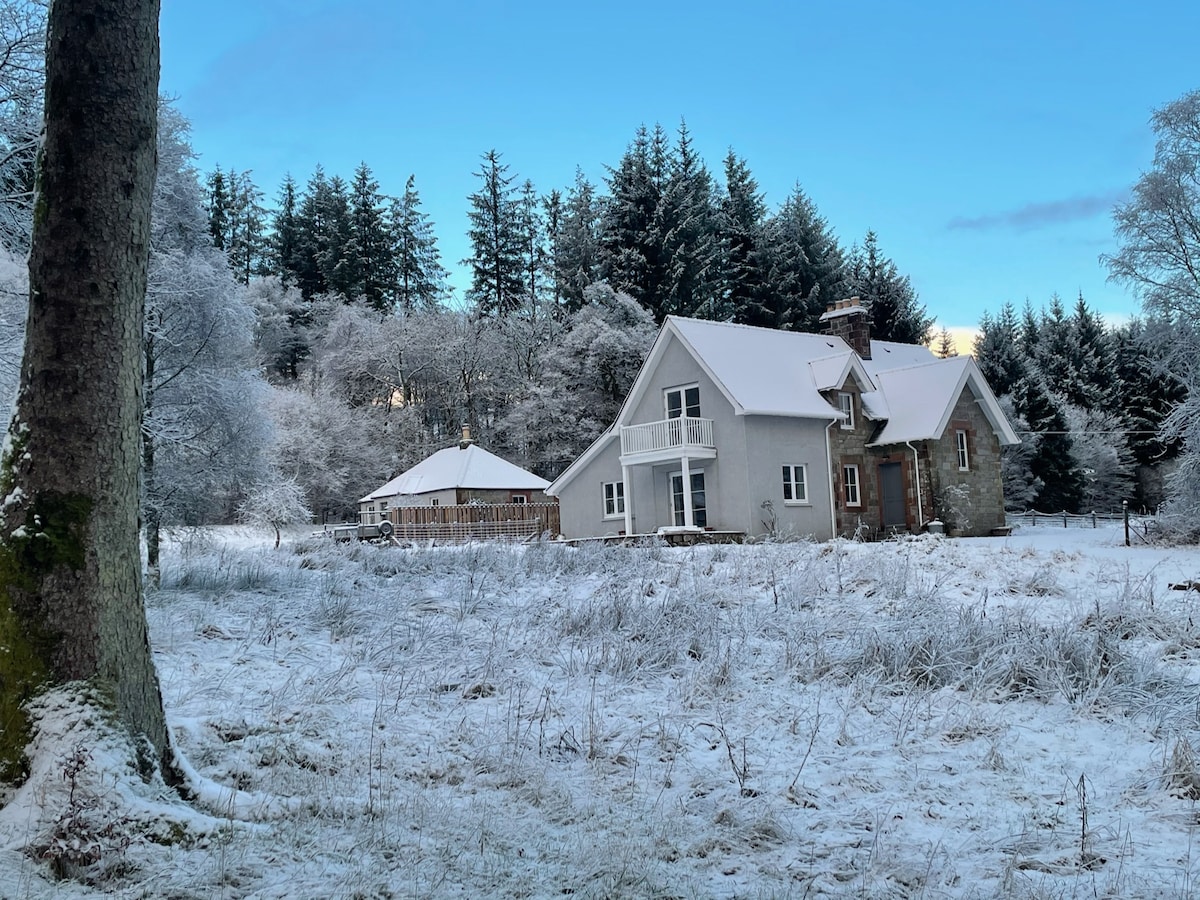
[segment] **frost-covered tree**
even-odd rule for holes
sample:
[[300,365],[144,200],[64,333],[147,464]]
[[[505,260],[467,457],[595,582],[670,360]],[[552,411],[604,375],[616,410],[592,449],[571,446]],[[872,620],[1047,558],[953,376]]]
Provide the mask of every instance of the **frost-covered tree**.
[[306,379],[294,385],[271,388],[267,405],[275,436],[270,448],[272,469],[303,487],[309,508],[323,521],[339,521],[352,518],[357,511],[357,500],[394,475],[392,442],[386,420],[369,407],[350,407],[343,399],[312,379]]
[[1170,507],[1179,523],[1191,523],[1183,530],[1192,537],[1200,534],[1194,523],[1200,520],[1200,383],[1195,363],[1200,348],[1194,340],[1193,324],[1200,320],[1200,91],[1192,91],[1156,110],[1149,121],[1157,139],[1153,165],[1137,180],[1130,199],[1114,211],[1114,227],[1119,246],[1117,254],[1101,257],[1109,270],[1111,279],[1131,287],[1140,298],[1146,313],[1168,321],[1176,333],[1168,359],[1171,373],[1188,388],[1188,396],[1178,404],[1165,422],[1164,438],[1183,441],[1184,449],[1178,470],[1169,482]]
[[21,359],[24,341],[28,294],[28,272],[25,260],[17,257],[8,251],[0,249],[0,415],[10,418],[19,378]]
[[653,317],[630,296],[613,291],[606,283],[590,286],[585,293],[585,304],[567,319],[564,330],[542,356],[541,375],[526,398],[508,414],[503,426],[511,442],[525,449],[523,455],[533,471],[553,479],[613,422],[657,333]]
[[174,108],[164,103],[159,115],[158,174],[154,189],[149,273],[143,338],[144,406],[142,457],[144,498],[143,515],[151,572],[157,568],[160,529],[167,525],[229,520],[240,492],[263,475],[262,449],[267,439],[260,410],[261,386],[252,350],[254,313],[228,267],[226,255],[213,246],[188,136],[188,124]]
[[280,547],[282,529],[291,525],[310,522],[313,518],[304,490],[295,479],[289,477],[256,484],[251,487],[238,509],[238,520],[251,526],[273,530],[275,549]]
[[279,276],[252,278],[245,290],[246,301],[254,312],[254,343],[259,364],[270,380],[294,380],[299,377],[301,364],[309,355],[310,335],[310,305],[294,286],[287,286]]
[[0,248],[23,255],[29,248],[34,163],[40,135],[43,105],[45,31],[47,0],[0,0]]
[[1037,508],[1045,512],[1079,512],[1084,491],[1083,478],[1072,451],[1073,443],[1065,414],[1043,386],[1039,375],[1029,374],[1018,382],[1012,394],[1014,411],[1028,424],[1030,433],[1038,439],[1030,463],[1030,472],[1042,485],[1035,500]]

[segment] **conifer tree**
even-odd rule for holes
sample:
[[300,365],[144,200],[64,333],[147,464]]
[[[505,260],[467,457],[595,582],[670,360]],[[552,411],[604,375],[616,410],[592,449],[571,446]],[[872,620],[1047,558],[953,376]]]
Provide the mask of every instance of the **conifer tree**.
[[820,215],[814,202],[797,185],[779,209],[766,223],[765,290],[760,302],[746,314],[744,321],[749,324],[798,331],[821,331],[819,319],[829,303],[846,297],[845,264],[844,254],[827,220]]
[[938,332],[935,343],[934,352],[937,357],[944,359],[958,356],[958,352],[953,337],[948,329],[944,325]]
[[385,215],[385,199],[379,191],[379,185],[367,163],[362,161],[356,170],[350,191],[350,237],[346,252],[346,264],[349,268],[347,280],[349,295],[356,299],[360,297],[372,308],[382,311],[390,306],[387,289],[392,280],[391,273],[393,262],[391,247],[392,240],[388,230]]
[[583,306],[585,289],[599,279],[601,250],[600,243],[600,202],[596,196],[595,188],[577,167],[574,183],[565,196],[560,223],[555,242],[554,262],[555,268],[555,281],[562,298],[562,313],[568,315]]
[[870,312],[872,324],[872,336],[878,340],[922,344],[926,343],[932,322],[920,302],[908,276],[901,275],[895,263],[879,250],[877,234],[869,230],[861,248],[856,247],[851,251],[848,269],[848,289],[852,295],[859,296]]
[[231,168],[226,177],[226,183],[229,200],[227,223],[228,230],[225,247],[231,269],[239,283],[248,284],[250,276],[266,274],[269,270],[268,255],[269,242],[266,232],[266,212],[262,204],[262,193],[254,183],[249,171],[237,172]]
[[1018,341],[1018,328],[1015,311],[1011,303],[1005,303],[998,317],[994,318],[985,312],[981,320],[979,333],[974,343],[974,355],[980,369],[994,393],[999,396],[1014,393],[1018,385],[1028,374],[1028,360],[1021,351]]
[[482,314],[506,316],[520,307],[525,289],[524,268],[517,202],[512,184],[516,176],[508,174],[509,167],[500,161],[501,154],[493,149],[484,154],[480,170],[474,174],[481,182],[479,189],[469,196],[470,208],[469,212],[470,228],[468,233],[473,255],[462,263],[471,267],[472,285],[466,297]]
[[609,195],[603,207],[600,231],[600,275],[614,290],[631,295],[654,314],[656,322],[661,323],[663,314],[664,261],[656,224],[664,183],[668,152],[663,143],[660,129],[656,129],[653,141],[645,126],[640,126],[616,169],[609,169],[608,181]]
[[527,179],[522,185],[516,203],[516,227],[520,248],[525,313],[532,319],[538,318],[543,312],[543,295],[545,291],[545,278],[549,265],[549,257],[546,244],[546,227],[542,212],[543,203],[537,194],[532,182]]
[[1042,385],[1040,378],[1035,375],[1028,375],[1020,379],[1013,393],[1014,409],[1028,424],[1030,430],[1038,439],[1038,445],[1030,464],[1031,473],[1043,483],[1034,505],[1043,512],[1078,512],[1083,493],[1083,482],[1081,474],[1076,467],[1072,453],[1072,443],[1066,418]]
[[664,279],[654,312],[658,321],[671,314],[712,319],[728,318],[730,311],[724,302],[719,275],[719,265],[721,256],[711,175],[695,151],[686,123],[681,123],[674,153],[671,158],[669,173],[655,220],[655,240],[661,247]]
[[285,288],[296,279],[296,274],[298,247],[297,206],[297,187],[290,173],[285,176],[278,195],[278,207],[274,212],[269,246],[270,272],[278,277]]
[[420,208],[420,198],[415,186],[415,176],[410,175],[406,182],[404,193],[390,205],[389,223],[392,240],[394,306],[407,313],[415,310],[435,308],[445,294],[447,273],[441,262],[437,241],[427,215]]
[[764,283],[765,239],[764,224],[767,209],[763,196],[744,159],[739,158],[731,148],[724,161],[725,190],[720,202],[719,237],[724,254],[723,271],[726,299],[735,321],[746,322],[761,305],[766,288]]

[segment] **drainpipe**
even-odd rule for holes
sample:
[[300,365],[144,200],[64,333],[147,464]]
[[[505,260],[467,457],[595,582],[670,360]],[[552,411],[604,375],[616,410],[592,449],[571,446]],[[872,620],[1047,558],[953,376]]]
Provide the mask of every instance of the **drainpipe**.
[[919,455],[917,449],[912,445],[911,441],[906,441],[906,445],[913,451],[914,457],[915,474],[918,506],[918,520],[919,530],[924,528],[922,495],[920,480],[920,476]]
[[835,418],[826,426],[826,457],[828,461],[827,470],[828,478],[832,536],[834,538],[838,537],[834,477],[833,473],[834,461],[832,457],[830,430],[839,421]]

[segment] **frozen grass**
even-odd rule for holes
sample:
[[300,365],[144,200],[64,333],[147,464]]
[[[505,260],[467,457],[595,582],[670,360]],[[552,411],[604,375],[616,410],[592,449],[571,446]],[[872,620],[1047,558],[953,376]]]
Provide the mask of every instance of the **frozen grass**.
[[[412,549],[298,539],[280,551],[183,535],[166,549],[161,585],[148,602],[165,703],[179,747],[201,777],[243,792],[236,810],[207,800],[203,816],[129,813],[130,803],[93,799],[81,820],[100,848],[77,859],[70,881],[48,881],[56,825],[24,834],[9,814],[3,850],[31,849],[48,860],[31,869],[21,856],[0,854],[0,896],[237,897],[1189,897],[1200,870],[1193,844],[1200,790],[1200,633],[1197,595],[1165,590],[1197,561],[1189,550],[1124,550],[1102,535],[1050,534],[972,541],[926,538],[878,544],[792,542],[740,547],[475,546]],[[86,766],[86,731],[58,740],[60,773]],[[123,777],[96,763],[87,797],[119,797]]]

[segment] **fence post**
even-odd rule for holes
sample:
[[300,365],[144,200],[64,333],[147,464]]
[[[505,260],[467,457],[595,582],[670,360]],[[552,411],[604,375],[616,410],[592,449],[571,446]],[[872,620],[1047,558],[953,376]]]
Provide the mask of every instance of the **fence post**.
[[1129,507],[1127,499],[1122,501],[1124,525],[1125,539],[1125,546],[1130,547],[1130,530]]
[[1095,511],[1093,510],[1092,515],[1091,513],[1093,528],[1096,529],[1097,527],[1097,516]]
[[1064,528],[1068,528],[1068,514],[1064,509],[1063,516]]

